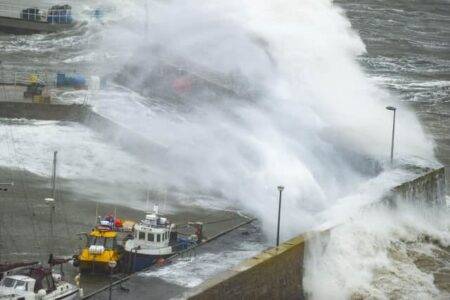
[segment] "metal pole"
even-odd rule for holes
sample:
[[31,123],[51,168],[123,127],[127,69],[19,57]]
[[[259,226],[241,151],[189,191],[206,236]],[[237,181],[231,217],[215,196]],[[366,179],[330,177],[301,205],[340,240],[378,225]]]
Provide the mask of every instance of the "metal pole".
[[113,271],[116,266],[117,266],[117,262],[115,261],[110,261],[109,260],[108,265],[110,269],[109,292],[109,300],[113,299],[112,298],[112,291],[113,281],[112,279],[113,275]]
[[53,161],[52,182],[52,197],[54,201],[52,202],[50,204],[50,232],[51,242],[50,240],[51,245],[51,249],[53,250],[54,236],[54,220],[55,204],[54,202],[56,199],[56,171],[57,155],[57,151],[54,151]]
[[279,194],[279,198],[278,215],[277,230],[277,234],[276,245],[278,248],[279,244],[280,228],[280,220],[281,208],[282,192],[284,188],[283,186],[278,186]]
[[396,113],[396,109],[398,108],[391,106],[387,106],[386,109],[392,111],[393,111],[393,125],[392,129],[391,146],[391,153],[390,157],[391,167],[393,166],[394,146],[395,131]]
[[112,298],[112,278],[113,268],[110,267],[110,273],[109,288],[109,300],[113,299]]
[[393,162],[394,148],[395,129],[396,115],[396,110],[394,110],[393,119],[392,137],[391,144],[391,166],[393,166]]
[[54,151],[53,164],[52,181],[52,195],[53,199],[56,199],[56,173],[57,155],[57,151]]

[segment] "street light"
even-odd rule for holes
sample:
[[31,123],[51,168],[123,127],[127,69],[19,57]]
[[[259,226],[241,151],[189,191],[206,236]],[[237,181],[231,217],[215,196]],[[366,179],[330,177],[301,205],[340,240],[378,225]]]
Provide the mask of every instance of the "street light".
[[278,186],[279,196],[279,200],[278,215],[277,232],[276,246],[278,247],[279,245],[280,226],[280,220],[281,206],[282,192],[284,189],[284,187],[282,186]]
[[393,162],[394,146],[395,127],[396,115],[396,109],[398,108],[391,106],[387,106],[386,109],[392,111],[393,111],[393,123],[392,132],[391,149],[391,158],[390,156],[391,162],[391,167],[393,166]]
[[117,262],[113,260],[112,260],[108,262],[108,265],[110,269],[110,277],[109,294],[109,300],[113,299],[112,298],[112,286],[113,284],[112,279],[113,269],[117,266]]

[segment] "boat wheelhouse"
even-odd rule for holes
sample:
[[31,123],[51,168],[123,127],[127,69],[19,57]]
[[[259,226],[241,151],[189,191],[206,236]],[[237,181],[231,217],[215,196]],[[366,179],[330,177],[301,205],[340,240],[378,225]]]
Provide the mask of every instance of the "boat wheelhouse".
[[155,205],[153,213],[147,213],[144,219],[134,225],[133,238],[125,242],[125,259],[124,265],[125,269],[131,272],[139,271],[149,267],[154,264],[160,259],[163,259],[172,256],[178,250],[177,233],[175,230],[175,224],[170,223],[167,219],[158,214],[158,207]]
[[80,272],[84,273],[107,272],[111,271],[109,268],[110,262],[114,261],[118,266],[123,249],[118,242],[118,231],[122,225],[121,221],[111,214],[102,219],[99,218],[96,227],[86,234],[86,243],[78,255],[74,255],[74,266],[79,267]]

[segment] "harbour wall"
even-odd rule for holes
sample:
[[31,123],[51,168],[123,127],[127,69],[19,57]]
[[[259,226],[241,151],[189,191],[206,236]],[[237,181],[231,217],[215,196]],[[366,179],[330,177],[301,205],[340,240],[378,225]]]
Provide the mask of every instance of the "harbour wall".
[[429,171],[425,174],[414,179],[406,182],[394,188],[392,193],[388,197],[391,203],[395,204],[395,199],[402,199],[420,206],[442,206],[446,204],[446,186],[445,167]]
[[[193,300],[228,299],[305,299],[302,283],[304,266],[304,256],[305,246],[309,236],[329,234],[332,228],[316,233],[308,233],[294,238],[283,243],[279,247],[270,248],[209,280],[202,284],[192,292],[184,297]],[[439,206],[445,204],[445,169],[442,167],[425,173],[410,181],[404,183],[392,189],[385,199],[395,205],[397,200],[402,199],[423,205]]]
[[66,105],[62,104],[45,104],[25,102],[2,102],[0,104],[0,118],[19,119],[51,120],[60,120],[78,122],[82,120],[87,113],[89,108],[85,106],[77,104]]

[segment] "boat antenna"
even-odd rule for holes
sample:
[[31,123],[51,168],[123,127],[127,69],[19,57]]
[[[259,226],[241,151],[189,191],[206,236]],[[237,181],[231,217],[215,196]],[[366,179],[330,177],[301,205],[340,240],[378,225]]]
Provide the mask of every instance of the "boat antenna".
[[147,189],[146,205],[146,212],[149,213],[149,197],[150,191],[151,190]]
[[166,208],[167,196],[168,191],[167,187],[165,187],[164,192],[164,198],[163,207],[163,211],[166,212]]
[[52,182],[52,195],[53,199],[56,199],[56,173],[57,155],[57,151],[54,151],[53,161],[53,165]]
[[96,202],[96,206],[95,217],[95,223],[97,226],[98,222],[98,216],[99,204],[100,203]]

